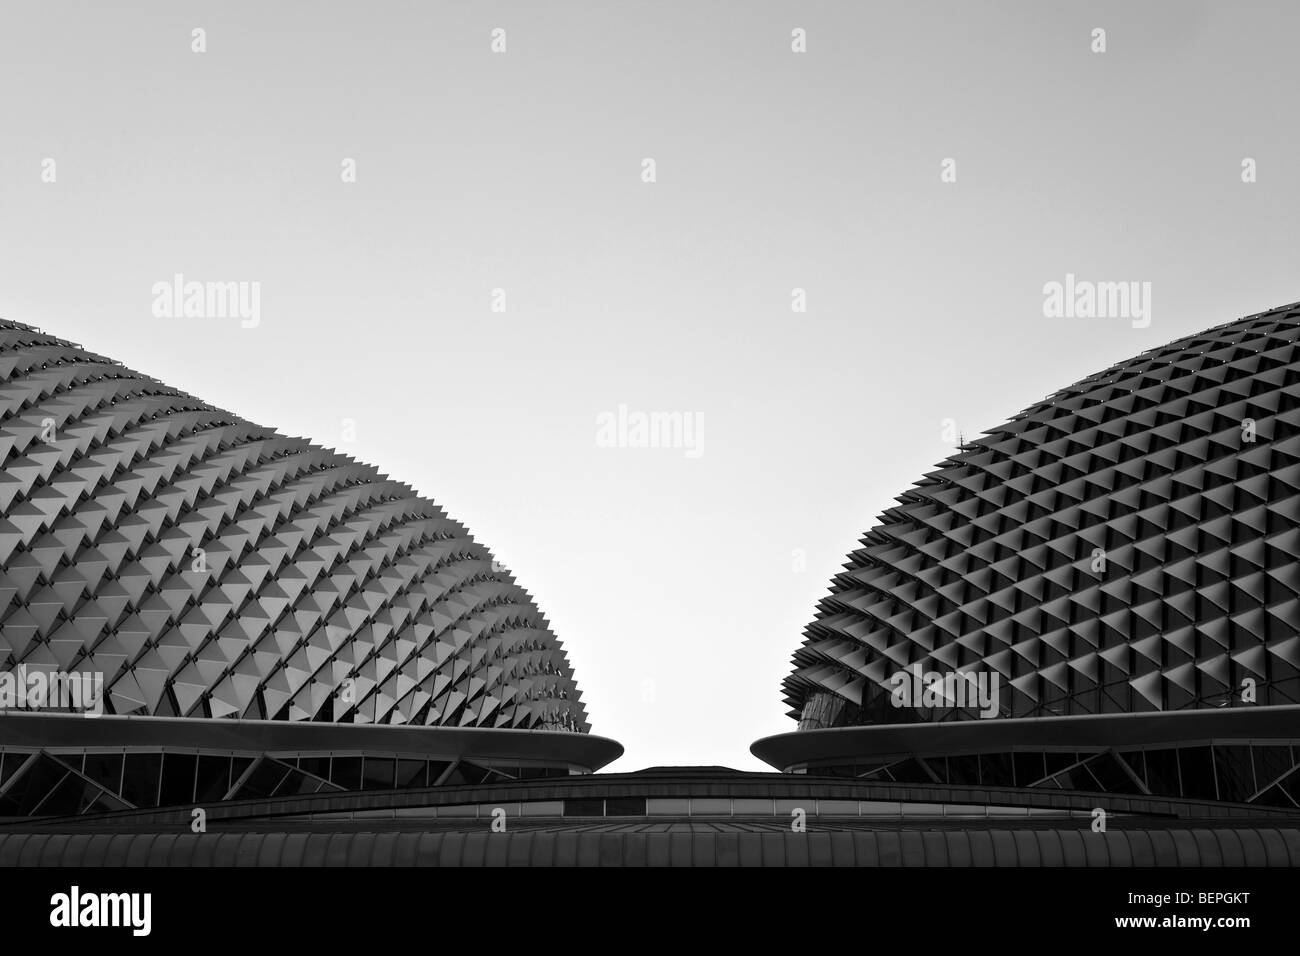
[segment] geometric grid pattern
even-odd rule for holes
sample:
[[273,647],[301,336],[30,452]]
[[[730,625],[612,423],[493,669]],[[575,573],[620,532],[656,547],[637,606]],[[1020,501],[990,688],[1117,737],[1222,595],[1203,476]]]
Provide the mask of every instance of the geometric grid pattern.
[[1300,809],[1300,742],[1272,741],[1265,744],[1222,743],[1177,746],[1157,745],[1113,747],[1078,752],[1025,750],[959,754],[918,754],[860,764],[810,768],[809,773],[905,783],[1057,790],[1113,794],[1130,794],[1252,804],[1293,811]]
[[499,766],[462,758],[439,760],[372,754],[242,754],[226,752],[176,752],[131,748],[128,753],[72,750],[0,751],[0,817],[84,815],[115,810],[192,804],[206,805],[226,801],[332,792],[350,792],[484,784],[492,782],[569,776],[568,768]]
[[1244,680],[1255,681],[1258,705],[1300,701],[1300,306],[1291,305],[1230,323],[1142,354],[1065,388],[968,444],[904,494],[861,542],[821,603],[783,686],[785,702],[803,727],[975,718],[975,708],[896,709],[889,704],[890,675],[919,664],[923,672],[983,671],[1000,675],[999,717],[1156,711],[1240,705]]
[[588,731],[589,727],[566,656],[530,597],[459,524],[411,489],[342,454],[255,425],[106,359],[20,323],[0,321],[0,670],[103,673],[105,712],[116,714]]

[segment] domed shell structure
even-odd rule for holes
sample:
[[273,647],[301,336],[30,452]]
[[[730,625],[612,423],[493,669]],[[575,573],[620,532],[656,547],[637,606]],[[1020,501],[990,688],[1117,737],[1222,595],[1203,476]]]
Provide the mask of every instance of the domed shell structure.
[[0,670],[102,673],[104,709],[111,714],[588,731],[587,719],[566,657],[533,600],[464,528],[410,488],[342,454],[243,420],[111,360],[17,322],[0,322]]
[[1139,355],[1071,385],[968,444],[901,496],[862,540],[822,601],[784,684],[785,701],[802,728],[976,718],[970,707],[902,708],[889,705],[890,682],[899,672],[996,674],[1001,688],[998,717],[1034,717],[1295,703],[1300,697],[1300,307],[1294,304],[1230,323]]

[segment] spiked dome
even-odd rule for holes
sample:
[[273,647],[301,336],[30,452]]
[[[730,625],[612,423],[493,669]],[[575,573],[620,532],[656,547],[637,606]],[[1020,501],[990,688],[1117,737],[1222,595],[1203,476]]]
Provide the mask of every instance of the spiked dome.
[[1294,304],[1236,321],[1139,355],[1063,389],[962,448],[902,496],[863,539],[821,603],[783,687],[790,714],[808,727],[973,718],[971,710],[916,710],[888,707],[888,679],[903,669],[990,671],[1001,676],[1003,718],[1233,706],[1250,687],[1259,705],[1300,702],[1300,306]]
[[75,345],[19,323],[0,321],[0,609],[0,667],[103,674],[110,714],[588,731],[588,725],[569,663],[534,601],[457,522],[409,487],[337,452],[255,425]]

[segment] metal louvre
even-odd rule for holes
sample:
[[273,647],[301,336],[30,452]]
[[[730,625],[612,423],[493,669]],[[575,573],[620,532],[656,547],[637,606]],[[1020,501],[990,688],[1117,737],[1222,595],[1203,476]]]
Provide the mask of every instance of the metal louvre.
[[588,721],[566,655],[533,600],[464,528],[410,488],[340,453],[255,425],[71,343],[18,323],[0,324],[0,671],[103,674],[105,711],[119,715],[589,731]]
[[[807,629],[782,690],[791,715],[807,728],[974,718],[970,707],[899,708],[889,701],[891,676],[906,669],[997,674],[1002,688],[997,716],[1013,718],[1291,704],[1300,696],[1300,305],[1251,316],[1152,350],[1069,386],[963,447],[901,497],[861,541]],[[1241,699],[1248,680],[1253,686],[1254,702]]]

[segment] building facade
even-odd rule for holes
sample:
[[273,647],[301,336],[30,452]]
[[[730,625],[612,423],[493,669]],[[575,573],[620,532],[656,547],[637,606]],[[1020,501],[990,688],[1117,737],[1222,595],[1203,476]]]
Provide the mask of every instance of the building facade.
[[565,652],[530,596],[466,529],[412,489],[338,452],[253,424],[97,354],[19,323],[3,322],[0,333],[0,816],[80,814],[264,795],[439,785],[592,771],[622,751],[615,743],[593,738]]
[[[1140,355],[1066,388],[957,450],[879,519],[822,600],[782,690],[797,729],[752,744],[772,774],[689,766],[600,775],[623,748],[591,733],[565,656],[535,604],[461,527],[411,490],[342,455],[262,429],[28,326],[2,324],[0,581],[9,600],[0,623],[0,704],[16,699],[0,713],[0,865],[887,865],[1300,865],[1300,304],[1249,317]],[[74,674],[103,678],[58,707]]]
[[1223,325],[1141,354],[1069,386],[964,446],[905,493],[862,539],[808,627],[783,690],[800,731],[756,743],[753,752],[778,768],[911,783],[1162,796],[1293,810],[1300,806],[1300,402],[1300,308],[1288,306]]

